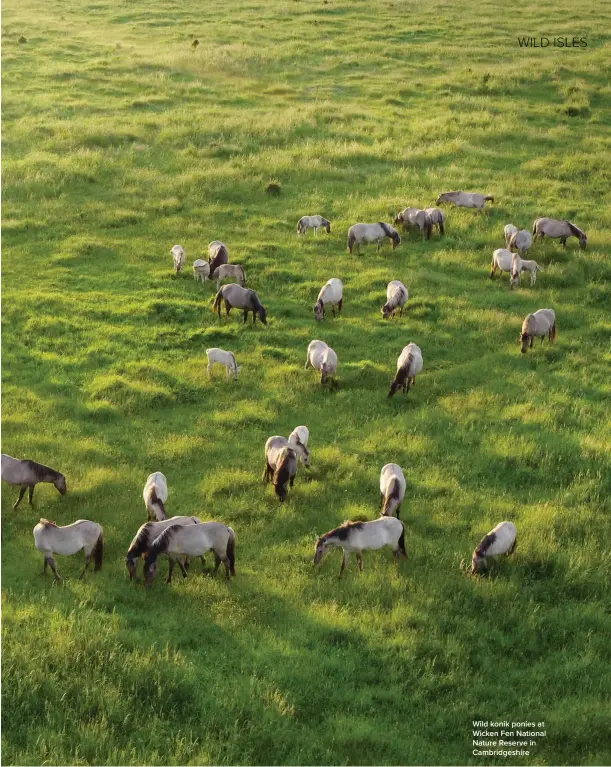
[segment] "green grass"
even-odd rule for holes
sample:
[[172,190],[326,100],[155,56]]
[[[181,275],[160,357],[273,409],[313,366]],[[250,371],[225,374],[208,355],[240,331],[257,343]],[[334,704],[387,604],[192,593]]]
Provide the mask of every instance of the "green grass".
[[[66,473],[70,492],[62,499],[50,485],[36,490],[35,508],[10,509],[17,492],[5,485],[2,499],[3,679],[2,738],[4,764],[610,764],[610,472],[611,208],[609,201],[609,15],[599,3],[512,4],[372,2],[368,0],[160,2],[6,0],[3,9],[3,451],[48,463]],[[141,493],[147,474],[159,469],[169,477],[169,512],[225,521],[237,532],[237,576],[229,587],[193,572],[187,581],[146,590],[129,582],[122,557],[145,516]],[[409,556],[397,572],[389,552],[367,555],[362,576],[353,564],[339,583],[337,554],[313,569],[314,538],[352,516],[376,517],[379,471],[388,460],[403,465],[409,483],[403,510]],[[431,206],[439,192],[456,188],[495,195],[486,214],[448,208],[447,237],[424,243],[412,235],[395,252],[345,254],[345,231],[356,221],[386,220],[408,204]],[[217,319],[210,311],[214,288],[171,273],[170,247],[181,242],[191,263],[214,238],[223,239],[269,310],[268,328]],[[541,215],[572,219],[589,233],[588,251],[547,242],[530,252],[545,269],[534,288],[507,290],[507,279],[490,281],[486,273],[507,221],[526,228]],[[77,581],[81,558],[59,558],[62,586],[43,578],[31,531],[41,515],[65,524],[84,517],[103,523],[107,545],[102,573]],[[300,475],[284,506],[260,480],[265,439],[304,423],[311,429],[312,476]],[[471,720],[544,720],[547,733],[527,757],[474,757]],[[518,551],[479,580],[466,577],[460,566],[483,535],[504,518],[518,526]],[[548,305],[558,313],[558,342],[521,356],[517,340],[524,315]],[[398,354],[410,340],[422,346],[425,368],[410,396],[385,399]],[[339,354],[340,388],[331,393],[303,366],[310,339],[323,337]],[[315,325],[312,307],[321,284],[334,275],[345,282],[343,318]],[[238,383],[205,378],[205,348],[232,348],[243,369]],[[387,323],[379,315],[388,280],[400,278],[410,287],[405,318]],[[588,37],[587,49],[519,49],[518,34]],[[332,235],[298,241],[294,228],[300,215],[319,212],[332,220]]]

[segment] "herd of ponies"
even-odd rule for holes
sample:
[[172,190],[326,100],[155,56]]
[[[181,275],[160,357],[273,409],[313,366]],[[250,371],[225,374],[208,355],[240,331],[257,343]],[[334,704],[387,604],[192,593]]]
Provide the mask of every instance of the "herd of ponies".
[[[148,519],[138,530],[129,547],[125,560],[130,579],[136,579],[139,560],[143,561],[144,584],[148,586],[156,579],[158,558],[164,554],[170,563],[166,583],[170,583],[176,563],[186,578],[191,557],[199,557],[204,568],[206,554],[214,552],[214,576],[222,563],[228,581],[235,573],[235,531],[221,522],[205,522],[194,516],[165,516],[168,493],[167,479],[160,471],[149,475],[142,492]],[[406,492],[406,482],[402,467],[391,462],[382,468],[380,478],[380,517],[370,521],[349,521],[317,538],[313,563],[317,565],[332,548],[342,548],[340,579],[353,552],[359,569],[363,569],[362,551],[390,548],[396,559],[407,556],[404,524],[400,519],[400,508]],[[498,271],[509,273],[509,288],[519,286],[521,272],[528,271],[534,286],[537,273],[544,270],[534,261],[523,258],[536,240],[555,237],[565,248],[568,237],[576,237],[582,250],[587,246],[586,233],[570,221],[538,217],[530,231],[507,223],[504,229],[505,247],[493,251],[490,278]],[[230,263],[227,245],[216,240],[210,243],[208,261],[198,258],[192,266],[195,280],[217,282],[213,308],[220,318],[223,305],[228,316],[232,308],[242,311],[245,324],[250,312],[266,326],[267,313],[256,292],[247,287],[244,266]],[[86,556],[81,579],[93,559],[95,572],[102,567],[104,547],[103,526],[89,520],[79,520],[64,527],[42,517],[33,530],[35,546],[44,556],[43,573],[50,567],[57,581],[61,580],[53,555],[72,555],[82,550]],[[293,485],[300,464],[310,469],[309,429],[304,425],[296,427],[287,438],[275,434],[265,444],[264,482],[271,482],[281,503]],[[17,459],[2,453],[1,480],[21,489],[12,509],[17,509],[27,489],[31,506],[37,483],[52,483],[63,496],[68,490],[63,473],[30,459]],[[512,554],[517,544],[517,529],[511,521],[503,521],[483,537],[473,552],[470,572],[474,575],[486,570],[488,557]],[[446,214],[441,208],[404,208],[392,222],[405,232],[416,228],[428,241],[436,227],[441,237],[445,234]],[[398,230],[386,222],[357,223],[348,230],[347,250],[360,252],[360,245],[375,243],[379,251],[384,240],[389,239],[394,250],[402,242]],[[407,344],[400,353],[388,397],[392,397],[400,388],[406,394],[423,368],[422,350],[414,343]],[[525,317],[519,341],[524,354],[537,337],[553,342],[556,335],[556,317],[553,309],[540,309]],[[324,341],[312,340],[307,348],[306,366],[319,371],[321,384],[335,384],[339,356]],[[343,284],[339,278],[331,278],[321,289],[314,307],[315,320],[324,321],[327,311],[339,316],[343,306]],[[402,316],[409,297],[408,288],[399,280],[392,280],[387,287],[386,301],[380,310],[385,319]],[[481,212],[487,201],[495,201],[492,196],[459,191],[440,194],[435,204],[447,202]],[[215,348],[206,349],[209,377],[215,363],[225,367],[227,376],[237,380],[240,369],[233,352]],[[321,215],[303,216],[297,224],[298,237],[323,228],[330,235],[332,223]],[[180,274],[186,262],[186,251],[180,244],[171,249],[175,272]],[[222,280],[238,280],[221,286]]]

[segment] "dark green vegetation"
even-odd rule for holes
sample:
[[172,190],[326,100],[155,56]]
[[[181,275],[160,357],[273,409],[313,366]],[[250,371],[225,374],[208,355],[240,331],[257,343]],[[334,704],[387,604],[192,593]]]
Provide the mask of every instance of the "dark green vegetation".
[[[609,186],[608,22],[601,3],[558,0],[549,11],[523,1],[502,12],[496,2],[414,4],[333,0],[233,3],[8,0],[3,5],[3,451],[36,459],[66,472],[69,492],[62,499],[50,485],[37,488],[36,509],[10,509],[18,491],[3,486],[3,760],[5,764],[393,764],[508,763],[503,759],[472,757],[471,719],[544,720],[547,737],[515,764],[609,764],[610,396],[611,208],[603,202]],[[230,586],[201,577],[195,564],[188,581],[146,590],[129,582],[122,557],[145,515],[141,492],[147,474],[156,469],[169,477],[169,512],[227,521],[237,532],[237,576]],[[380,467],[391,460],[404,466],[409,485],[403,509],[410,558],[396,570],[389,551],[366,555],[363,575],[352,565],[339,584],[337,553],[313,569],[314,537],[353,516],[376,517]],[[423,244],[414,234],[397,251],[346,256],[345,233],[352,222],[386,220],[407,204],[432,205],[439,191],[481,191],[497,198],[486,214],[448,208],[448,235]],[[507,278],[488,280],[489,260],[507,222],[527,228],[540,215],[570,218],[589,233],[588,251],[547,242],[530,253],[545,268],[535,287],[508,292]],[[268,328],[218,320],[210,311],[214,290],[193,282],[189,266],[214,238],[223,239],[269,310]],[[78,582],[81,557],[57,559],[64,585],[43,580],[31,530],[41,515],[65,524],[86,517],[103,523],[108,547],[103,571]],[[260,483],[265,439],[304,423],[311,429],[312,478],[301,473],[284,506]],[[460,570],[483,534],[504,518],[518,524],[518,551],[478,580]],[[518,337],[523,316],[543,306],[556,309],[560,334],[555,345],[520,355]],[[410,340],[422,346],[425,368],[410,396],[385,400],[397,355]],[[340,389],[330,393],[302,369],[309,340],[325,339],[339,354]],[[312,307],[321,284],[334,275],[345,281],[345,307],[342,319],[315,325]],[[205,348],[216,345],[234,350],[243,369],[238,383],[205,376]],[[404,319],[386,323],[379,314],[389,279],[405,281],[411,296]],[[588,36],[588,49],[520,50],[516,35]],[[320,212],[332,220],[332,234],[299,242],[294,229],[300,215]],[[188,250],[188,271],[175,280],[169,250],[177,242]]]

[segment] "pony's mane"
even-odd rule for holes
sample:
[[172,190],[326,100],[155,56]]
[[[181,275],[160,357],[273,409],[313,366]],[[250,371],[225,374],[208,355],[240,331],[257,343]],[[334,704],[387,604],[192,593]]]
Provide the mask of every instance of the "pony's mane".
[[392,477],[389,487],[390,491],[389,495],[387,496],[387,500],[392,499],[398,499],[400,495],[400,482],[398,477]]
[[156,555],[165,551],[169,544],[179,525],[169,525],[154,541],[150,548],[150,552]]
[[341,540],[346,540],[351,530],[358,530],[362,529],[364,523],[361,521],[352,521],[350,520],[345,522],[340,526],[330,531],[321,537],[325,540],[333,537],[337,537]]
[[233,362],[234,368],[237,368],[237,362],[235,356],[233,352],[229,352]]
[[564,221],[566,222],[569,227],[572,233],[578,237],[582,237],[581,236],[585,237],[586,236],[584,231],[580,229],[575,225],[571,222],[567,220]]
[[128,556],[138,556],[147,549],[150,541],[150,536],[153,522],[147,522],[140,528],[128,552]]
[[46,526],[50,526],[57,527],[57,525],[55,521],[49,521],[48,519],[44,518],[40,518],[40,524],[43,524],[46,528]]
[[477,547],[475,553],[479,556],[485,556],[488,550],[496,540],[496,533],[490,533],[485,536]]
[[389,227],[386,223],[382,222],[378,222],[378,225],[382,227],[383,230],[387,236],[392,238],[393,234]]

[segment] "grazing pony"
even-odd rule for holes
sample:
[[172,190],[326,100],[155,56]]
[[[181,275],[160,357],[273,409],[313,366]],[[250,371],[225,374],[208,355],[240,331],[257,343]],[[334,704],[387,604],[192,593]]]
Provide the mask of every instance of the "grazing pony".
[[309,435],[308,427],[303,425],[295,428],[288,437],[288,444],[296,453],[300,462],[307,468],[310,468],[310,452],[307,446]]
[[79,520],[67,526],[59,527],[54,522],[41,518],[39,523],[34,527],[33,532],[36,548],[44,554],[43,574],[46,574],[47,566],[50,565],[54,573],[56,582],[60,580],[53,554],[71,555],[76,553],[82,549],[85,554],[85,565],[79,577],[82,579],[93,557],[95,562],[94,570],[98,571],[102,568],[104,543],[103,538],[103,527],[97,523],[87,520]]
[[496,249],[493,254],[489,278],[493,279],[497,269],[502,272],[508,272],[510,275],[510,288],[519,283],[519,270],[517,273],[517,277],[514,267],[514,255],[510,250],[504,249]]
[[208,262],[202,259],[198,259],[194,261],[193,266],[194,279],[203,282],[207,280],[210,274],[210,266]]
[[238,283],[243,287],[246,283],[246,278],[243,266],[236,264],[223,264],[217,268],[211,278],[212,279],[216,279],[217,283],[217,292],[220,288],[221,280],[231,277],[238,280]]
[[397,362],[397,372],[394,378],[391,382],[388,397],[389,399],[401,388],[407,395],[410,385],[415,386],[415,377],[423,369],[423,360],[420,348],[415,343],[409,343],[402,351]]
[[518,230],[516,226],[512,224],[507,224],[504,228],[505,247],[509,249],[509,245],[511,238]]
[[184,249],[181,245],[174,245],[171,250],[171,254],[173,258],[174,265],[176,274],[180,272],[186,262],[186,253]]
[[381,517],[377,520],[366,522],[355,522],[349,521],[318,538],[316,544],[314,560],[315,565],[319,564],[323,557],[334,547],[343,548],[343,558],[338,578],[341,578],[349,559],[350,553],[355,552],[359,571],[363,570],[362,552],[366,550],[376,550],[387,546],[391,548],[396,558],[401,555],[407,558],[407,552],[405,546],[405,529],[403,524],[399,519],[392,517]]
[[266,482],[272,480],[275,492],[281,502],[285,500],[288,494],[287,483],[293,488],[295,476],[297,472],[297,453],[294,445],[289,445],[289,441],[281,436],[271,436],[265,444],[265,459],[266,463],[262,479]]
[[533,260],[527,260],[521,259],[521,271],[529,271],[531,278],[531,286],[535,285],[536,281],[536,271],[545,271],[539,264]]
[[329,234],[331,232],[330,223],[328,220],[319,215],[313,216],[305,216],[300,219],[297,225],[297,231],[298,235],[305,235],[309,229],[313,228],[316,236],[319,228],[324,227]]
[[231,527],[217,522],[204,523],[187,525],[179,524],[169,526],[154,540],[149,549],[144,566],[145,585],[150,586],[157,574],[157,558],[165,553],[169,560],[169,570],[166,583],[171,583],[174,566],[177,561],[184,578],[187,578],[187,569],[178,557],[201,557],[211,550],[215,553],[215,566],[212,576],[217,574],[221,561],[224,565],[228,582],[231,576],[235,576],[235,533]]
[[154,472],[147,477],[143,492],[143,497],[147,511],[147,518],[161,521],[166,519],[165,507],[168,497],[167,481],[165,475],[160,472]]
[[429,216],[431,220],[433,226],[437,226],[440,234],[442,237],[445,233],[445,221],[446,217],[445,213],[442,209],[435,207],[425,209],[425,211]]
[[521,334],[519,340],[521,344],[521,352],[526,353],[528,347],[533,348],[534,338],[540,336],[542,344],[546,334],[550,344],[555,340],[557,332],[555,312],[550,309],[541,309],[527,316],[523,322]]
[[266,311],[255,292],[249,289],[244,288],[237,284],[233,283],[222,287],[218,292],[215,298],[213,306],[213,311],[217,311],[220,319],[221,315],[221,302],[224,301],[227,317],[232,308],[243,309],[244,324],[247,322],[248,314],[251,310],[253,315],[253,324],[256,323],[257,314],[263,324],[267,326]]
[[229,254],[226,245],[220,241],[213,241],[208,245],[209,261],[209,269],[210,267],[209,279],[213,279],[216,269],[220,266],[229,262]]
[[398,280],[392,280],[387,287],[387,301],[381,309],[382,314],[385,319],[394,317],[396,310],[399,309],[399,315],[403,316],[403,309],[408,299],[408,290],[404,284]]
[[369,224],[361,223],[353,225],[348,232],[348,243],[347,252],[351,255],[355,244],[359,255],[361,242],[367,244],[377,242],[377,251],[380,251],[382,240],[387,237],[391,240],[393,249],[394,249],[401,243],[401,238],[397,231],[390,225],[382,222]]
[[325,384],[329,378],[334,378],[337,372],[338,360],[336,353],[325,342],[317,340],[312,340],[308,346],[305,370],[311,365],[316,370],[321,371],[321,384]]
[[491,556],[506,555],[508,556],[514,552],[517,544],[517,531],[515,525],[511,522],[505,521],[500,523],[484,537],[474,551],[472,557],[471,575],[476,574],[487,566],[487,557]]
[[477,193],[469,193],[461,191],[454,191],[440,194],[436,201],[437,206],[443,202],[452,202],[456,207],[476,208],[479,212],[483,209],[487,201],[494,202],[494,197],[489,195],[484,195]]
[[131,543],[126,556],[126,564],[131,580],[135,579],[137,572],[138,560],[142,557],[146,557],[148,550],[155,539],[168,527],[175,524],[181,524],[185,525],[202,523],[200,519],[196,517],[182,516],[176,516],[157,522],[148,522],[141,525]]
[[432,219],[426,211],[412,207],[408,207],[397,214],[393,223],[397,224],[402,224],[405,232],[412,227],[417,227],[426,239],[429,240],[432,232]]
[[226,377],[229,378],[233,373],[234,380],[238,380],[238,375],[241,369],[241,367],[237,365],[236,359],[233,352],[225,351],[219,348],[211,348],[206,350],[206,354],[208,359],[207,372],[210,377],[212,370],[213,363],[223,364],[226,368]]
[[587,237],[585,232],[572,223],[566,220],[559,220],[548,218],[539,218],[534,221],[532,233],[535,239],[542,239],[546,236],[553,238],[559,238],[563,247],[566,247],[566,239],[575,236],[579,241],[580,248],[585,250],[587,246]]
[[1,479],[11,485],[21,485],[18,498],[12,507],[16,511],[26,491],[29,487],[29,503],[33,506],[33,495],[36,484],[43,482],[52,483],[63,496],[67,491],[66,478],[62,473],[30,459],[17,459],[5,454],[1,454]]
[[380,512],[382,516],[395,516],[399,519],[400,506],[404,498],[406,489],[406,481],[402,470],[400,466],[391,462],[382,467],[380,478]]
[[526,252],[533,245],[533,238],[529,230],[520,230],[513,233],[509,242],[508,248],[513,251],[517,251],[521,255]]
[[336,278],[331,278],[323,287],[320,291],[314,309],[315,320],[320,320],[324,319],[325,313],[325,305],[330,303],[334,318],[336,316],[335,307],[340,314],[343,306],[343,285],[340,279]]

